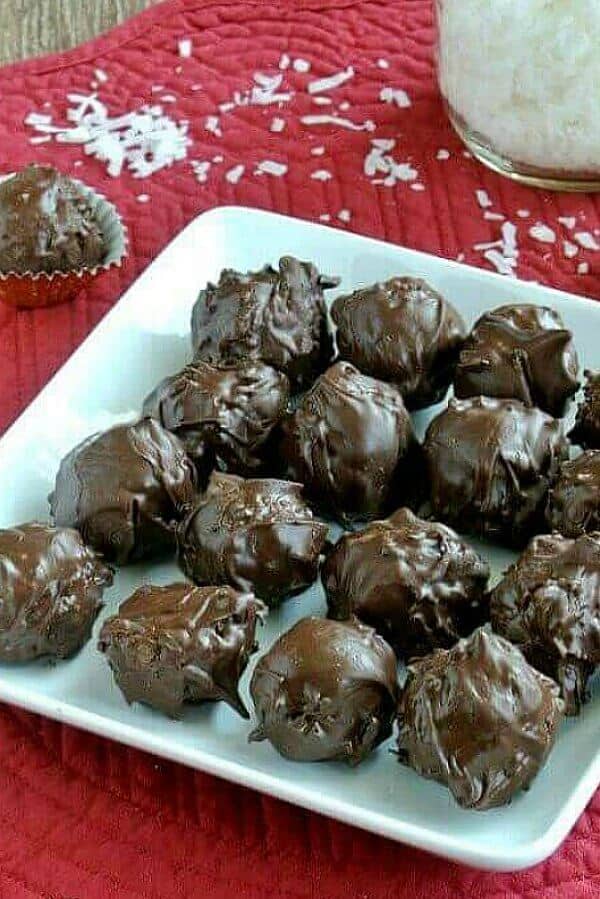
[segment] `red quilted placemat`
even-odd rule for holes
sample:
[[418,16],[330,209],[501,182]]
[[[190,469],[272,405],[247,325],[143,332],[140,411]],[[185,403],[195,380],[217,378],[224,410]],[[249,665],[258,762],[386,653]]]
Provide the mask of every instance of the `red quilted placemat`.
[[[96,41],[67,54],[0,70],[0,170],[7,171],[30,161],[50,161],[101,190],[118,205],[131,231],[131,256],[123,271],[111,273],[69,305],[32,313],[0,307],[1,392],[0,428],[12,421],[132,281],[177,231],[198,213],[218,204],[247,204],[314,220],[328,215],[334,225],[475,264],[489,265],[475,245],[499,239],[502,214],[518,226],[518,275],[591,296],[600,294],[594,251],[582,250],[566,259],[563,243],[571,234],[557,219],[575,217],[578,229],[593,235],[598,226],[598,201],[586,196],[546,195],[509,184],[468,159],[445,121],[433,75],[430,0],[280,0],[276,2],[170,0]],[[588,897],[600,894],[600,800],[594,800],[561,850],[548,862],[522,874],[498,875],[471,871],[206,776],[5,706],[0,707],[0,897],[228,897],[358,897],[365,899],[436,897]],[[99,68],[108,78],[99,82],[99,95],[115,116],[166,95],[163,108],[175,121],[190,120],[189,158],[144,180],[108,177],[103,163],[85,156],[81,147],[50,142],[32,144],[24,119],[33,110],[64,122],[68,92],[88,93]],[[291,59],[281,89],[295,94],[280,106],[247,105],[220,112],[218,106],[252,87],[255,72],[276,74],[283,53]],[[395,140],[392,157],[416,172],[415,181],[386,186],[363,170],[374,140]],[[355,76],[329,93],[333,105],[316,105],[307,91],[308,81],[345,70],[353,65]],[[358,123],[373,121],[376,131],[302,123],[303,116],[333,114]],[[556,234],[555,243],[542,243],[528,233],[538,222],[548,224]],[[253,174],[264,159],[286,164],[284,176]],[[387,102],[379,97],[384,87],[404,90],[410,101]],[[198,182],[190,161],[213,161],[205,182]],[[184,37],[192,40],[192,58],[180,58],[177,43]],[[282,132],[269,131],[275,116],[286,121]],[[206,117],[218,115],[218,126],[206,131]],[[227,172],[245,165],[239,180]]]

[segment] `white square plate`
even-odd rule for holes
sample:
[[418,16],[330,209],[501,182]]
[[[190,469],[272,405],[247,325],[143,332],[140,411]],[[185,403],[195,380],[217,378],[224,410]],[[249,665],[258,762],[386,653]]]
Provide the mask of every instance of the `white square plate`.
[[[221,268],[253,269],[288,253],[314,261],[323,272],[341,275],[343,292],[397,274],[423,275],[459,308],[469,324],[484,310],[511,301],[553,305],[573,331],[583,365],[600,368],[600,304],[338,230],[251,209],[222,207],[198,217],[163,251],[0,441],[0,527],[48,516],[47,498],[61,457],[80,439],[119,421],[135,419],[143,399],[159,380],[190,359],[189,328],[190,312],[199,288],[209,279],[217,279]],[[248,744],[249,725],[222,703],[187,709],[183,721],[173,722],[145,707],[126,705],[103,658],[96,649],[97,622],[93,638],[75,659],[52,666],[45,662],[0,668],[0,699],[271,794],[369,830],[469,864],[503,871],[534,865],[554,851],[572,827],[600,782],[600,698],[592,699],[578,720],[565,724],[552,755],[528,793],[521,795],[508,807],[483,813],[458,809],[443,786],[424,780],[395,761],[390,740],[355,770],[338,763],[302,764],[283,760],[267,742]],[[262,651],[299,617],[326,609],[320,585],[274,611],[259,636]],[[136,566],[121,571],[106,598],[105,617],[143,580],[164,583],[182,577],[174,564]],[[496,578],[513,556],[511,552],[484,546]],[[421,433],[435,409],[414,416]],[[251,664],[243,679],[242,692],[246,699]]]

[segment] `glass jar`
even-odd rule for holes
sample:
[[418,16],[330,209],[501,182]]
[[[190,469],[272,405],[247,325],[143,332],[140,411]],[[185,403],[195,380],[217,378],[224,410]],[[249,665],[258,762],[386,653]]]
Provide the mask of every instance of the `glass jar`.
[[600,190],[600,0],[436,0],[438,35],[438,74],[440,86],[453,126],[474,155],[489,167],[521,182],[552,189],[589,191]]

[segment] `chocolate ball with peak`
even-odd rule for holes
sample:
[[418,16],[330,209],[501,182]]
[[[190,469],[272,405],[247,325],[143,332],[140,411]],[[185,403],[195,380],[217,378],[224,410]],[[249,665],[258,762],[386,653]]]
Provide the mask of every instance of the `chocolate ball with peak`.
[[466,327],[458,311],[424,280],[410,277],[395,277],[337,298],[331,309],[332,318],[337,327],[336,338],[340,356],[358,367],[364,374],[395,384],[409,409],[419,409],[439,402],[445,395],[453,377],[455,365],[466,334]]
[[116,681],[128,703],[138,701],[154,707],[172,717],[178,717],[185,703],[223,700],[244,717],[249,717],[238,691],[238,683],[252,653],[256,650],[255,629],[266,612],[265,606],[251,594],[240,593],[227,586],[196,587],[187,583],[173,583],[166,586],[147,585],[136,590],[120,607],[117,614],[104,621],[99,640],[99,649],[106,655]]
[[341,622],[312,617],[301,620],[275,641],[269,651],[258,660],[251,681],[250,690],[256,712],[257,726],[250,736],[251,741],[268,739],[282,756],[297,761],[341,760],[353,765],[360,763],[372,750],[391,734],[391,725],[396,706],[397,690],[396,658],[392,650],[375,631],[357,621]]
[[89,199],[85,197],[79,185],[70,178],[47,166],[31,165],[0,183],[0,272],[24,274],[68,272],[95,267],[104,261],[107,250],[102,232]]
[[480,627],[449,650],[439,650],[409,666],[407,680],[400,699],[398,715],[398,756],[401,763],[411,767],[426,778],[438,781],[447,787],[458,804],[464,808],[483,810],[505,805],[521,790],[528,788],[544,764],[553,746],[562,718],[563,707],[556,684],[529,664],[519,649],[503,638]]
[[488,618],[485,592],[489,575],[489,566],[481,556],[451,529],[439,523],[420,519],[407,508],[399,510],[387,519],[371,523],[362,531],[343,535],[328,556],[322,569],[322,579],[327,598],[329,616],[342,621],[354,616],[374,627],[404,657],[427,654],[437,647],[449,647],[461,637],[469,634]]
[[556,417],[564,416],[569,401],[578,389],[578,362],[571,331],[565,328],[560,315],[551,308],[529,304],[517,304],[503,306],[488,312],[479,318],[461,350],[454,380],[455,395],[461,398],[480,395],[504,398],[515,398],[530,406],[536,406]]
[[558,682],[568,715],[577,715],[586,697],[587,682],[600,662],[600,533],[593,533],[573,540],[557,534],[537,536],[490,594],[490,614],[494,630],[520,647],[531,664]]
[[565,536],[574,538],[586,533],[600,530],[600,450],[587,450],[575,459],[563,463],[557,481],[550,490],[546,511],[546,521],[550,530],[559,532]]
[[586,370],[585,372],[586,382],[584,388],[584,398],[578,409],[575,424],[569,435],[572,442],[585,448],[600,449],[600,372],[596,373]]
[[391,385],[362,374],[348,362],[339,362],[326,371],[302,398],[294,412],[284,418],[280,430],[278,455],[285,476],[306,485],[307,496],[320,508],[343,521],[373,519],[385,514],[401,502],[414,502],[424,481],[421,450],[399,391]]
[[545,530],[545,508],[549,489],[558,476],[560,464],[567,456],[568,448],[560,421],[533,407],[528,407],[516,400],[477,397],[463,400],[451,400],[449,406],[431,422],[426,433],[424,448],[430,482],[430,501],[433,516],[464,531],[517,546],[523,546],[531,536]]
[[332,359],[333,349],[323,291],[338,284],[339,279],[321,275],[312,263],[300,261],[289,255],[279,259],[278,271],[269,265],[258,271],[243,273],[228,269],[222,271],[217,285],[210,283],[201,291],[192,311],[192,340],[196,359],[214,363],[222,362],[231,363],[247,359],[259,359],[287,375],[293,391],[306,389]]
[[212,473],[205,493],[198,499],[178,529],[179,562],[184,574],[197,584],[229,584],[243,592],[252,592],[271,605],[308,587],[317,577],[319,561],[328,530],[325,524],[315,519],[302,494],[302,485],[272,478],[246,479],[233,475]]
[[181,440],[201,475],[206,475],[213,468],[245,475],[254,473],[264,467],[265,448],[273,429],[285,412],[289,396],[289,382],[285,375],[259,361],[243,361],[235,365],[219,364],[196,361],[176,374],[163,380],[144,402],[144,414],[155,418]]
[[71,451],[61,462],[50,502],[51,513],[57,525],[78,528],[86,542],[110,561],[120,564],[151,558],[175,549],[175,525],[196,497],[196,472],[180,441],[153,419],[146,418],[133,425],[120,425],[91,436]]

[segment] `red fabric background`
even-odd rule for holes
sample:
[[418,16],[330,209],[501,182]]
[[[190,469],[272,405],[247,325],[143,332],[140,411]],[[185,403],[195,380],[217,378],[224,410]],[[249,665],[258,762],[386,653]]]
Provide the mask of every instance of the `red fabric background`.
[[[131,231],[131,257],[121,272],[112,272],[70,305],[33,313],[0,307],[0,428],[12,421],[166,242],[196,214],[217,204],[240,203],[316,220],[321,213],[351,209],[353,230],[450,257],[464,251],[467,263],[482,263],[472,244],[498,237],[498,223],[484,222],[473,191],[485,187],[498,210],[519,224],[516,209],[530,209],[532,218],[556,226],[557,215],[577,215],[588,231],[598,226],[598,202],[592,198],[543,194],[512,185],[465,158],[443,115],[433,76],[431,6],[429,0],[286,0],[276,2],[170,0],[97,41],[66,54],[0,70],[0,169],[8,171],[28,161],[50,161],[101,189],[118,205]],[[594,800],[561,850],[546,863],[524,873],[497,876],[465,869],[206,776],[3,705],[0,710],[0,897],[229,897],[236,895],[293,899],[417,897],[588,897],[600,894],[600,800]],[[177,118],[189,118],[194,142],[189,158],[204,159],[223,152],[226,163],[213,170],[206,185],[197,184],[186,161],[139,183],[127,175],[113,181],[95,160],[73,167],[82,150],[53,144],[31,146],[23,116],[50,100],[59,119],[67,90],[87,90],[96,66],[110,75],[100,94],[115,114],[150,100],[150,85],[159,83],[179,98],[167,111]],[[289,110],[246,108],[222,116],[223,139],[203,130],[204,116],[251,82],[254,70],[275,70],[282,51],[311,60],[313,78],[354,64],[358,76],[335,95],[352,102],[351,117],[377,121],[377,136],[397,138],[396,158],[411,158],[427,190],[418,194],[402,183],[393,189],[371,186],[361,175],[369,134],[303,128],[297,116],[318,111],[303,93]],[[567,263],[558,246],[546,246],[529,239],[521,222],[519,275],[592,296],[600,293],[592,253]],[[223,180],[223,169],[266,158],[288,161],[290,169],[286,179],[246,176],[235,187]],[[403,86],[414,101],[410,111],[382,105],[377,99],[381,85]],[[194,40],[193,59],[178,59],[177,40],[187,35]],[[269,134],[268,123],[275,113],[289,120],[283,135]],[[335,177],[325,184],[308,177],[316,168],[329,168]],[[286,80],[299,90],[308,77],[289,70]],[[592,265],[588,277],[576,276],[577,261],[587,258]],[[453,152],[447,163],[434,159],[440,146]],[[325,144],[325,157],[310,156],[310,145]],[[391,61],[388,72],[375,67],[380,56]],[[145,206],[135,200],[142,191],[152,197]],[[191,83],[202,83],[203,91],[191,92]]]

